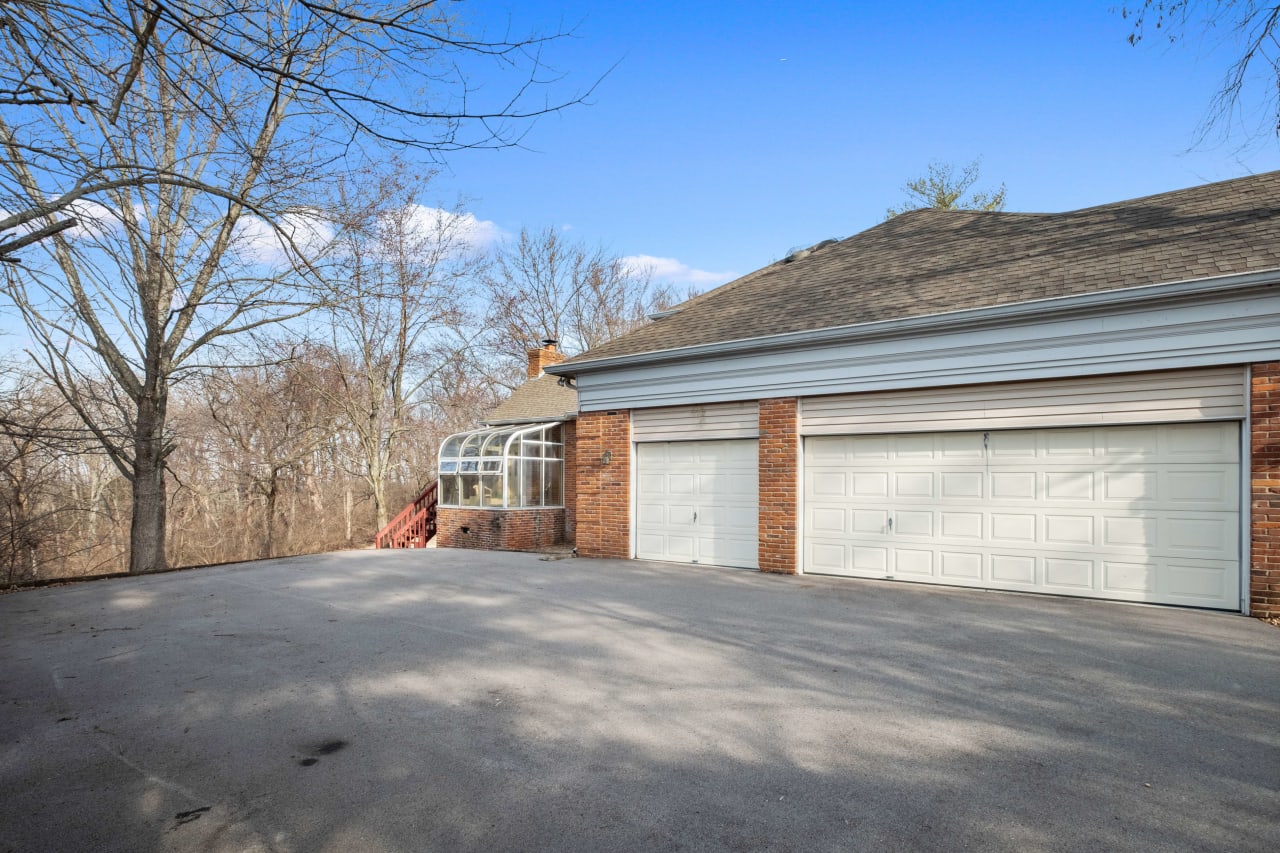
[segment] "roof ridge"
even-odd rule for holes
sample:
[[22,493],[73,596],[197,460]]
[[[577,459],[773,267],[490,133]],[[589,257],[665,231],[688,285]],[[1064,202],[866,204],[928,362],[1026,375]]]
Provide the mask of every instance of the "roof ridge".
[[1133,198],[1064,211],[1060,214],[1074,214],[1097,211],[1104,209],[1128,206],[1138,206],[1167,196],[1185,196],[1191,194],[1198,194],[1212,190],[1220,193],[1225,186],[1245,182],[1256,183],[1264,179],[1280,180],[1280,170],[1264,171],[1234,178],[1154,193]]

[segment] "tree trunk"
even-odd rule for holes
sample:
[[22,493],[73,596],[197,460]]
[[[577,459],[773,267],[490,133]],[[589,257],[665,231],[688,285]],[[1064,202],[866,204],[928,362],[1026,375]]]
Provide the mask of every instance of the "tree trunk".
[[152,396],[144,396],[138,403],[137,419],[135,430],[135,454],[132,487],[133,501],[130,540],[129,573],[136,574],[162,571],[167,568],[165,549],[166,543],[166,489],[164,463],[164,428],[165,414],[163,402]]
[[345,486],[344,497],[344,502],[343,506],[345,530],[345,542],[349,547],[353,542],[353,513],[354,505],[352,489],[349,483]]
[[278,486],[279,482],[278,472],[272,471],[269,487],[265,491],[265,536],[259,554],[259,559],[266,559],[274,556],[275,546],[275,533],[277,509]]
[[375,509],[375,530],[381,530],[386,526],[389,521],[389,515],[385,500],[384,489],[382,482],[377,482],[373,484],[372,493]]

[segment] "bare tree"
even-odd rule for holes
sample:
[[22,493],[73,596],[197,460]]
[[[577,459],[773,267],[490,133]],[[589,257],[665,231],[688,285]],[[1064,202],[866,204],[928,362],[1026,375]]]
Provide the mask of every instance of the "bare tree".
[[[122,135],[100,123],[96,133],[118,161],[156,163],[160,169],[188,174],[190,185],[124,185],[106,193],[96,221],[74,236],[65,231],[48,239],[49,264],[7,275],[4,292],[22,314],[39,349],[37,360],[133,486],[133,517],[130,541],[130,572],[147,572],[165,568],[165,462],[174,447],[166,429],[169,390],[185,368],[225,338],[300,314],[309,306],[290,274],[269,269],[254,253],[251,210],[273,210],[282,216],[300,185],[299,170],[309,165],[303,144],[280,133],[294,111],[308,108],[296,102],[297,89],[284,80],[264,92],[248,74],[216,65],[217,55],[180,42],[181,52],[171,58],[161,44],[150,49],[159,62],[172,59],[163,76],[140,73],[119,115]],[[78,125],[60,124],[56,133],[68,159],[78,156],[87,170],[100,155],[85,142]],[[30,202],[38,202],[38,167],[16,149],[4,165],[11,177],[31,190]],[[301,55],[298,63],[320,62],[323,57]],[[13,132],[2,121],[0,132]],[[202,83],[216,77],[216,87]]]
[[[1234,56],[1197,130],[1196,144],[1202,143],[1216,129],[1227,137],[1236,118],[1244,121],[1246,138],[1254,138],[1263,132],[1280,137],[1280,40],[1277,28],[1280,24],[1280,5],[1230,0],[1145,0],[1139,5],[1121,6],[1121,15],[1133,23],[1128,39],[1134,46],[1149,38],[1175,43],[1197,35],[1235,42]],[[1258,91],[1258,103],[1246,103],[1248,90]],[[1249,112],[1257,112],[1257,123],[1250,126]]]
[[317,381],[312,359],[306,353],[294,352],[279,363],[206,374],[201,392],[211,426],[225,441],[224,472],[236,476],[246,498],[261,501],[261,537],[256,557],[279,556],[279,526],[293,527],[294,519],[279,512],[285,478],[302,470],[316,449],[333,436],[336,415],[323,396],[315,393]]
[[0,557],[5,569],[7,583],[40,577],[42,567],[41,546],[56,534],[55,517],[62,507],[49,499],[56,490],[58,469],[55,455],[48,452],[48,437],[58,433],[62,425],[58,422],[65,411],[65,403],[24,382],[8,383],[0,402],[0,421],[4,424],[0,446],[0,492],[4,499],[4,512],[0,519]]
[[888,209],[886,215],[887,219],[911,210],[922,209],[999,211],[1004,209],[1007,191],[1003,182],[997,190],[970,192],[971,187],[979,180],[981,160],[974,160],[957,171],[953,164],[935,161],[928,165],[926,175],[908,182],[902,187],[908,198],[903,204]]
[[[0,181],[0,259],[13,260],[17,251],[77,224],[75,204],[126,186],[176,185],[247,201],[234,186],[209,186],[182,163],[123,158],[114,146],[89,145],[97,156],[67,149],[49,129],[82,124],[81,130],[127,133],[120,120],[144,80],[152,92],[164,86],[198,109],[226,70],[249,75],[258,88],[308,103],[309,128],[318,144],[344,146],[361,137],[414,147],[435,154],[465,148],[515,144],[532,118],[582,101],[585,93],[551,101],[538,98],[558,76],[543,64],[542,51],[567,33],[492,39],[470,33],[457,5],[428,0],[404,3],[351,0],[338,4],[317,0],[254,0],[210,6],[193,0],[6,0],[0,8],[0,106],[9,107],[12,116],[0,129],[0,146],[34,168]],[[473,76],[495,70],[506,85],[484,90],[470,83]],[[193,80],[185,68],[195,57],[214,74]]]
[[507,363],[509,382],[519,381],[527,349],[545,337],[555,338],[566,353],[575,354],[597,346],[642,324],[650,313],[669,307],[675,300],[670,288],[653,284],[649,270],[633,268],[600,249],[590,249],[549,227],[535,233],[523,228],[514,243],[499,250],[484,280],[489,304],[487,322],[495,338],[495,347]]
[[467,359],[472,337],[466,328],[465,293],[481,258],[468,243],[467,219],[459,212],[421,204],[422,181],[400,168],[343,185],[335,211],[343,226],[326,277],[334,289],[324,315],[329,333],[329,381],[319,388],[341,412],[360,454],[356,464],[371,493],[376,527],[385,526],[389,516],[388,481],[407,434],[421,427],[415,414],[425,401],[424,390],[447,365]]
[[0,563],[7,583],[84,573],[101,568],[95,554],[102,550],[99,517],[102,492],[91,472],[99,470],[100,453],[59,394],[34,372],[6,364],[0,367]]

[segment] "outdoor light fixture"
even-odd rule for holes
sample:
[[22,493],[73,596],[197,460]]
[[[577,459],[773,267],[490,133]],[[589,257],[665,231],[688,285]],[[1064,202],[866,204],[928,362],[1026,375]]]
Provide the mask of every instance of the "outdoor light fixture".
[[612,453],[610,450],[606,450],[602,455],[601,460],[601,465],[607,465],[611,463],[612,457]]

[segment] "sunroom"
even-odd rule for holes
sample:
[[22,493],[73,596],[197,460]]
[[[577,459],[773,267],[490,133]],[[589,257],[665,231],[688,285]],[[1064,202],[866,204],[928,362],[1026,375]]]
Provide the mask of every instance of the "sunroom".
[[444,508],[469,508],[499,510],[562,508],[564,504],[564,426],[560,421],[530,425],[483,428],[452,435],[442,444],[438,459],[439,485],[439,507]]

